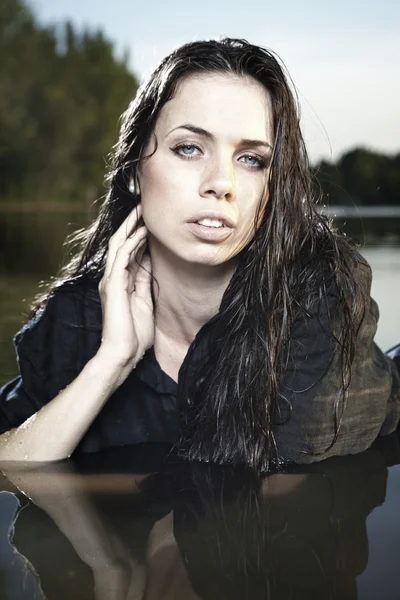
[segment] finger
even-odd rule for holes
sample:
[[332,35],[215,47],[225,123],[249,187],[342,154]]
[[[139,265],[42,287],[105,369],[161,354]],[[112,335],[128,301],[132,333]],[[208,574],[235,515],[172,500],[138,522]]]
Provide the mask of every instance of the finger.
[[130,255],[137,247],[138,242],[146,238],[148,232],[147,227],[143,226],[137,229],[132,236],[127,238],[122,242],[118,248],[111,248],[110,246],[105,268],[104,277],[107,280],[110,276],[112,271],[118,254],[120,249],[124,249],[121,251],[122,255]]
[[147,238],[142,239],[136,248],[131,254],[130,261],[127,269],[129,273],[129,285],[128,290],[131,294],[135,289],[135,284],[137,276],[141,269],[142,264],[147,243]]
[[127,237],[134,234],[138,229],[138,224],[142,215],[142,206],[140,202],[130,213],[117,230],[111,237],[108,243],[108,253],[105,269],[108,275],[114,262],[116,253],[121,245],[126,241]]
[[111,263],[111,255],[108,257],[103,277],[100,283],[99,289],[100,293],[115,280],[120,278],[116,277],[116,271],[120,273],[120,277],[126,277],[126,268],[129,272],[129,265],[132,254],[135,254],[140,246],[146,241],[147,231],[145,228],[140,228],[133,238],[128,238],[124,244],[122,244],[115,254],[114,261]]
[[140,202],[139,204],[134,207],[127,217],[120,226],[114,233],[110,238],[109,243],[109,250],[112,253],[116,252],[120,246],[126,239],[128,237],[133,234],[138,227],[139,222],[142,216],[142,206]]
[[144,227],[140,227],[133,237],[127,238],[125,242],[119,247],[115,255],[114,261],[106,278],[109,281],[120,281],[126,277],[126,270],[129,270],[132,254],[136,252],[141,242],[146,239],[147,233],[147,229]]
[[139,221],[142,216],[142,206],[139,202],[132,210],[127,217],[113,235],[112,237],[116,242],[118,246],[129,236],[133,233]]
[[135,281],[135,291],[138,296],[145,297],[149,292],[151,284],[152,276],[152,272],[151,259],[149,255],[144,255],[140,262],[140,266],[137,273]]

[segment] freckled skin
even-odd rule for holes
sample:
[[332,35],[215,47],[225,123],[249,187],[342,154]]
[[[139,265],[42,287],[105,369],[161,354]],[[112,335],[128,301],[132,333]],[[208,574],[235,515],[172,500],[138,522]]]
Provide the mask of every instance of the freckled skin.
[[[253,221],[259,202],[265,203],[268,198],[266,183],[268,178],[271,149],[259,146],[251,147],[239,143],[244,139],[261,140],[273,146],[272,108],[269,93],[253,78],[213,74],[193,75],[180,83],[174,97],[162,107],[154,132],[158,145],[155,154],[142,162],[139,178],[144,220],[147,227],[152,257],[159,253],[167,254],[170,261],[191,263],[191,268],[232,264],[234,258],[253,236]],[[233,218],[237,226],[227,240],[220,242],[198,240],[184,225],[196,212],[204,209],[219,210]],[[204,129],[214,136],[213,140],[179,127],[188,123]],[[156,146],[153,135],[144,155],[151,154]],[[185,145],[174,152],[178,145]]]

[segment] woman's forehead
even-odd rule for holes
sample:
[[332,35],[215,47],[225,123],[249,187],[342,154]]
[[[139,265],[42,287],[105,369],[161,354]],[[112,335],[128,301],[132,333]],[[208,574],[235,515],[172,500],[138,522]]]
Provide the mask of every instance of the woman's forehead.
[[213,133],[217,134],[228,129],[233,130],[237,133],[243,133],[242,137],[260,137],[260,135],[270,137],[272,133],[272,108],[270,95],[261,83],[248,76],[241,76],[226,74],[205,73],[192,75],[179,83],[173,97],[163,106],[157,119],[156,130],[164,134],[184,123],[190,123],[206,129],[211,128]]

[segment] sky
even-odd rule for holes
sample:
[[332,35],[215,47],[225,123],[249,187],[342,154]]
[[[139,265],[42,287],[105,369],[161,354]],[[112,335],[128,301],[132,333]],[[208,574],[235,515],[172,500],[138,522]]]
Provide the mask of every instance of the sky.
[[80,27],[101,28],[107,37],[114,42],[117,54],[129,51],[131,68],[140,80],[152,71],[162,58],[178,46],[189,41],[225,36],[242,38],[275,51],[286,65],[298,93],[302,118],[302,127],[311,159],[315,161],[322,159],[335,160],[346,151],[361,146],[389,154],[400,151],[400,2],[396,0],[338,0],[329,2],[322,0],[247,0],[243,2],[236,0],[151,0],[110,0],[27,0],[40,22],[46,24],[69,19]]

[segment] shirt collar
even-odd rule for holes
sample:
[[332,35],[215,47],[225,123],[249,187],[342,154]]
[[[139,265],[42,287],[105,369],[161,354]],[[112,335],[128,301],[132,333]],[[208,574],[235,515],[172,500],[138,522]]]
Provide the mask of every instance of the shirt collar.
[[[170,394],[177,395],[178,391],[178,385],[169,375],[162,370],[156,358],[154,350],[154,346],[148,349],[143,358],[138,364],[135,370],[136,376],[159,394]],[[187,375],[190,379],[200,360],[206,359],[207,350],[207,342],[209,335],[210,329],[220,317],[219,312],[201,327],[190,346],[179,371],[179,388],[186,389],[186,381]]]

